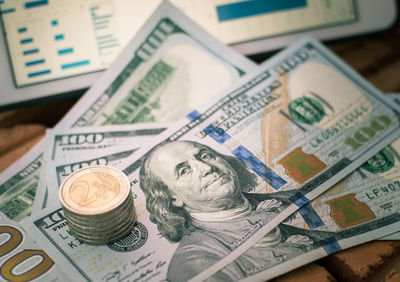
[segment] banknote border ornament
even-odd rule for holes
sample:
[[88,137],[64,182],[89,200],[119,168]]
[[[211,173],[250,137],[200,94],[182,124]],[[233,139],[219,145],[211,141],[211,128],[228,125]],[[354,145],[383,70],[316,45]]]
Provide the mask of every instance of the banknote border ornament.
[[134,226],[130,233],[130,234],[123,238],[107,245],[109,248],[115,251],[122,252],[128,252],[136,250],[140,248],[144,245],[148,238],[148,232],[146,227],[141,223],[137,221]]

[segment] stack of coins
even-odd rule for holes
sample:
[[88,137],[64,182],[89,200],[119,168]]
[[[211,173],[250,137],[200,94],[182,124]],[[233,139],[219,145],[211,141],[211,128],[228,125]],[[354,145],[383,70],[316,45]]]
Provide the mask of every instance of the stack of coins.
[[120,239],[129,234],[133,227],[136,221],[136,215],[129,181],[127,177],[123,172],[108,166],[90,166],[76,171],[69,175],[62,183],[59,189],[59,198],[63,208],[64,214],[71,232],[76,238],[85,243],[92,245],[104,245]]

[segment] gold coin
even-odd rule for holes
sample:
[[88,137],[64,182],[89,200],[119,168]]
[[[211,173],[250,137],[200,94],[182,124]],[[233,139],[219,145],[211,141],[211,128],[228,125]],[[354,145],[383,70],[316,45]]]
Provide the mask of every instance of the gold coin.
[[95,225],[103,223],[108,223],[115,220],[117,216],[118,217],[124,216],[129,211],[135,212],[134,201],[133,203],[133,198],[130,194],[125,202],[115,209],[104,214],[96,215],[82,215],[73,213],[66,209],[64,209],[64,214],[68,219],[72,219],[73,221],[78,222],[84,224],[90,224]]
[[95,172],[92,173],[84,174],[72,182],[69,192],[70,199],[81,206],[86,207],[100,207],[110,202],[118,195],[119,191],[119,184],[115,177],[107,173]]
[[121,171],[109,166],[90,166],[78,170],[69,175],[62,183],[59,190],[59,198],[62,206],[70,212],[82,215],[94,215],[103,214],[118,208],[126,199],[131,192],[129,180],[125,174]]
[[122,223],[128,219],[126,218],[135,217],[136,219],[136,214],[132,203],[132,206],[127,208],[126,210],[119,214],[114,216],[114,218],[106,221],[98,222],[94,222],[89,219],[90,220],[78,220],[71,216],[67,214],[64,214],[69,226],[73,225],[74,226],[82,228],[89,230],[103,230],[110,229],[119,224]]
[[84,230],[77,228],[73,228],[69,230],[74,232],[74,233],[87,238],[93,238],[91,239],[98,238],[111,238],[117,236],[119,235],[117,234],[127,233],[129,229],[131,231],[132,227],[136,222],[136,218],[130,218],[130,219],[123,223],[118,226],[115,227],[111,230],[99,231],[90,231]]
[[136,221],[135,219],[130,219],[126,224],[114,232],[102,234],[101,235],[97,234],[85,234],[85,233],[75,229],[70,229],[71,233],[79,240],[87,244],[94,245],[103,245],[115,241],[128,235],[131,231]]

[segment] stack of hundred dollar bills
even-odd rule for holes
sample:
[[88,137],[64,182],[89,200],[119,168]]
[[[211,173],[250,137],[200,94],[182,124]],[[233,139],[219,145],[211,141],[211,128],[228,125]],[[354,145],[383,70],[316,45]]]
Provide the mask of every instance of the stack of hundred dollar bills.
[[[400,172],[399,107],[396,96],[386,97],[313,38],[302,38],[259,66],[209,35],[167,2],[163,2],[104,74],[53,129],[49,129],[45,138],[0,175],[0,269],[2,279],[19,281],[34,279],[66,281],[235,281],[239,280],[264,281],[343,249],[388,235],[393,239],[399,239],[400,223]],[[128,176],[137,214],[137,222],[127,237],[103,246],[88,246],[71,235],[58,198],[58,187],[67,176],[78,169],[90,165],[108,165],[120,169]]]

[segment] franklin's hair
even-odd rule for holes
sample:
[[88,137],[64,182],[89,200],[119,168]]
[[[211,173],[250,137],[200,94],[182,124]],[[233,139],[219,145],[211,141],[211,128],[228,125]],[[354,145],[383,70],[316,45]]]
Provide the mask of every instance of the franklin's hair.
[[[184,234],[189,233],[192,227],[191,224],[191,218],[188,212],[181,207],[177,207],[172,204],[172,196],[168,188],[159,177],[154,174],[149,166],[149,164],[152,154],[157,150],[166,144],[160,144],[154,148],[147,154],[140,171],[140,186],[146,197],[146,207],[150,214],[150,220],[157,224],[160,234],[172,242],[176,242],[180,241]],[[237,174],[241,191],[246,192],[250,191],[257,185],[257,179],[255,175],[249,172],[244,163],[240,160],[234,157],[221,154],[205,145],[191,141],[183,141],[186,143],[190,143],[197,147],[206,147],[216,155],[228,162]]]

